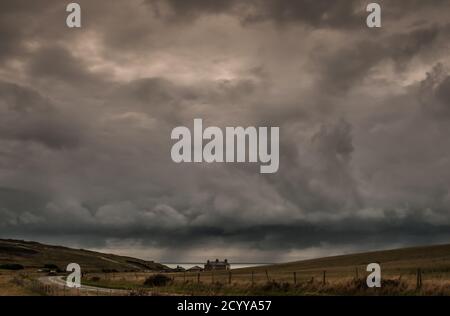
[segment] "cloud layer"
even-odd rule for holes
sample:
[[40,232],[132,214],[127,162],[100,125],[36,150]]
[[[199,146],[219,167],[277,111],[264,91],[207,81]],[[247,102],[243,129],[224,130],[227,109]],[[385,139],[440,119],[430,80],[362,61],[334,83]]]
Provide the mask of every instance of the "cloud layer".
[[[59,0],[38,1],[5,0],[0,7],[0,236],[27,238],[125,253],[158,260],[197,260],[226,255],[235,261],[280,261],[350,251],[448,241],[450,224],[450,145],[450,108],[449,1],[380,1],[383,8],[383,28],[374,30],[365,27],[365,1],[279,1],[263,0],[239,1],[172,0],[82,1],[82,29],[65,28],[65,8]],[[260,175],[256,166],[245,164],[174,164],[170,159],[170,130],[179,125],[191,126],[193,118],[202,118],[207,126],[280,126],[280,170],[274,175]]]

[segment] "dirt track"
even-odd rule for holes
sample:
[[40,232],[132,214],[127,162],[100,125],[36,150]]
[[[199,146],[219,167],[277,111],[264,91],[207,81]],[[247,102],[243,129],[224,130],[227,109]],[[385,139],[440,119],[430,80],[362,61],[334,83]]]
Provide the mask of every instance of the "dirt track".
[[[89,294],[114,295],[121,295],[121,296],[130,294],[128,290],[113,289],[83,285],[83,283],[79,289],[80,292],[84,292],[85,294]],[[63,290],[65,289],[69,289],[66,284],[66,282],[63,278],[63,276],[45,276],[38,279],[42,284],[53,286],[57,286]]]
[[[38,281],[42,284],[51,287],[57,287],[65,296],[67,290],[67,295],[81,295],[114,296],[121,296],[138,295],[131,290],[119,289],[108,288],[91,286],[81,284],[81,286],[78,290],[73,288],[69,289],[66,284],[66,282],[63,278],[63,276],[47,276],[38,278]],[[186,296],[186,294],[176,293],[153,292],[151,291],[145,290],[139,295],[151,296],[155,295],[160,296]],[[50,295],[54,295],[55,293],[51,291]]]

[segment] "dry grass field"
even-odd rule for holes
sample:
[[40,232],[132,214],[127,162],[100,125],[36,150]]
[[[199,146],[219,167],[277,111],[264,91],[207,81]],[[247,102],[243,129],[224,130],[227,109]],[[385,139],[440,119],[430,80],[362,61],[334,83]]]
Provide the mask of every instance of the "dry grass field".
[[[390,250],[346,255],[257,267],[211,272],[167,272],[166,267],[159,265],[162,269],[137,269],[122,271],[109,269],[111,261],[102,259],[107,258],[115,261],[118,267],[127,265],[129,258],[66,248],[57,249],[39,244],[38,248],[32,248],[27,244],[27,249],[39,251],[39,255],[29,254],[22,262],[17,254],[19,249],[23,258],[23,244],[15,244],[15,248],[3,243],[2,264],[7,256],[6,249],[11,256],[8,261],[31,266],[23,270],[15,271],[0,269],[0,295],[73,295],[73,293],[49,290],[35,284],[47,274],[37,272],[37,267],[44,262],[75,262],[79,259],[89,260],[89,270],[84,272],[82,284],[103,288],[127,290],[114,292],[135,295],[167,295],[171,294],[194,295],[450,295],[450,245],[441,245]],[[380,263],[382,271],[382,287],[377,289],[366,287],[367,263]],[[148,278],[157,274],[165,276],[166,281],[158,286],[146,284]],[[418,275],[422,281],[420,285],[417,281]],[[140,259],[130,259],[135,262]]]
[[0,239],[0,264],[19,264],[27,268],[39,269],[49,264],[56,265],[59,269],[64,270],[69,263],[74,262],[80,264],[85,272],[94,271],[137,271],[160,270],[166,267],[152,261],[147,261],[135,258],[102,253],[81,249],[75,249],[66,247],[49,245],[28,241]]
[[323,278],[323,271],[306,271],[296,272],[296,279],[293,272],[271,272],[269,268],[269,278],[264,274],[253,273],[253,283],[251,274],[232,271],[231,281],[228,273],[218,273],[202,272],[199,279],[197,273],[180,273],[166,274],[171,280],[166,286],[156,287],[146,287],[144,283],[147,277],[155,273],[119,273],[114,276],[94,274],[85,276],[82,284],[86,284],[108,288],[128,289],[132,290],[143,289],[156,293],[174,293],[190,295],[450,295],[450,277],[446,275],[435,275],[426,272],[422,274],[423,282],[421,287],[417,289],[416,274],[414,273],[395,276],[389,273],[383,276],[381,289],[369,289],[366,285],[365,273],[359,272],[359,277],[351,276],[351,271],[346,272],[336,270],[326,271],[324,283]]
[[30,289],[19,284],[15,281],[25,272],[9,271],[0,270],[0,296],[30,296],[39,295],[39,293],[35,292]]
[[[150,289],[155,291],[191,294],[216,295],[262,295],[266,294],[283,295],[450,295],[450,245],[437,245],[439,246],[420,247],[356,254],[331,257],[266,266],[233,270],[229,272],[173,273],[165,274],[172,280],[165,286]],[[90,274],[85,277],[84,282],[104,287],[121,288],[143,288],[145,279],[149,277],[150,273],[119,273],[115,274]],[[366,287],[367,265],[373,262],[380,263],[382,270],[382,289],[370,289]],[[417,281],[418,273],[423,281],[419,287]]]

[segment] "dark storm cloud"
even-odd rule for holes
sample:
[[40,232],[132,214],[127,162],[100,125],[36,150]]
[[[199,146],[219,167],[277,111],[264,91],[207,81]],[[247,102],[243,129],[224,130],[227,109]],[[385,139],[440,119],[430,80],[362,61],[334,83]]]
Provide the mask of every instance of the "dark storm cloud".
[[72,56],[65,48],[54,46],[52,47],[47,47],[40,49],[36,52],[33,53],[33,56],[28,64],[30,75],[38,80],[48,79],[59,83],[63,82],[69,85],[84,85],[89,86],[96,82],[96,77],[88,71],[86,65]]
[[2,81],[0,84],[0,95],[2,102],[2,107],[6,110],[14,111],[23,113],[35,111],[40,111],[44,112],[47,111],[51,111],[51,107],[48,100],[43,97],[37,92],[31,89],[26,88],[15,84]]
[[[65,10],[60,1],[2,1],[0,12],[0,63],[0,221],[2,237],[23,237],[114,250],[122,243],[129,251],[135,243],[140,255],[178,259],[189,254],[203,261],[204,249],[230,250],[236,260],[282,258],[282,252],[292,252],[292,258],[313,247],[312,255],[328,253],[331,248],[364,250],[374,247],[445,241],[450,223],[450,162],[448,158],[449,112],[448,1],[427,1],[383,2],[383,28],[371,31],[364,26],[366,1],[205,1],[80,1],[83,12],[82,30],[64,28]],[[170,160],[171,129],[180,125],[191,127],[193,118],[203,118],[205,126],[280,126],[280,170],[274,175],[261,175],[251,164],[175,164]]]
[[[0,47],[0,61],[7,61],[11,59],[18,58],[27,53],[26,42],[30,40],[37,40],[48,36],[53,37],[52,34],[56,28],[51,26],[46,26],[42,21],[52,22],[52,18],[55,11],[55,6],[59,2],[55,0],[36,1],[32,2],[29,1],[19,0],[17,1],[6,1],[2,3],[0,15],[0,36],[2,40],[2,44]],[[57,12],[61,13],[65,12],[62,6]],[[40,15],[35,13],[40,11]]]
[[450,77],[443,65],[439,63],[433,67],[433,69],[427,74],[427,78],[421,83],[420,96],[424,111],[430,114],[435,118],[440,119],[450,119]]
[[29,141],[36,142],[55,149],[60,148],[76,146],[79,142],[81,133],[79,129],[81,127],[75,123],[73,119],[63,114],[53,105],[49,99],[42,96],[37,92],[31,89],[11,83],[0,81],[0,111],[1,115],[0,122],[0,138],[21,141]]
[[176,117],[178,115],[177,108],[183,100],[190,101],[197,99],[197,92],[193,89],[185,88],[158,76],[153,78],[144,78],[129,82],[117,89],[114,93],[113,99],[120,100],[119,106],[128,107],[130,102],[134,110],[139,110],[145,112],[153,113],[161,117],[165,117],[169,120]]
[[164,5],[168,5],[173,10],[174,18],[190,19],[199,17],[203,15],[231,14],[239,17],[243,23],[251,23],[267,21],[271,21],[281,24],[293,22],[297,22],[316,27],[348,27],[355,26],[362,21],[362,6],[363,2],[353,0],[351,1],[341,0],[330,2],[305,0],[297,1],[281,0],[277,1],[263,0],[237,1],[239,0],[221,1],[195,0],[193,1],[171,0],[165,1],[155,0],[146,0],[157,16],[170,17],[172,16],[162,14]]
[[[350,249],[360,251],[371,249],[389,248],[396,244],[407,246],[446,242],[450,236],[447,225],[432,225],[424,222],[422,217],[427,215],[419,213],[407,218],[389,216],[389,222],[382,218],[369,223],[365,220],[356,218],[339,221],[325,222],[313,224],[306,222],[300,222],[283,225],[261,225],[244,228],[228,229],[217,227],[181,227],[176,230],[168,230],[162,227],[155,227],[151,230],[139,225],[128,228],[119,227],[113,234],[110,228],[106,226],[85,224],[79,227],[60,222],[58,226],[60,231],[64,232],[64,236],[73,236],[67,241],[69,244],[78,243],[85,247],[98,248],[108,248],[107,240],[123,240],[127,242],[139,241],[138,248],[143,249],[155,247],[171,250],[165,256],[164,260],[180,260],[176,253],[184,253],[188,249],[203,248],[209,249],[207,255],[214,256],[223,255],[223,250],[231,248],[246,249],[270,254],[266,257],[260,255],[254,259],[265,260],[271,262],[282,261],[283,256],[290,251],[300,249],[321,248],[325,246],[337,249]],[[21,236],[40,236],[45,239],[54,234],[54,229],[48,230],[40,221],[25,213],[19,216],[9,218],[9,222],[20,227]],[[18,229],[10,229],[15,226],[10,224],[6,228],[6,233],[17,234]],[[235,262],[243,259],[242,254],[233,255]],[[326,252],[318,253],[325,256]],[[252,258],[247,256],[243,258]]]
[[[241,1],[237,0],[221,1],[197,0],[188,1],[178,0],[145,0],[158,17],[165,16],[162,12],[166,4],[173,10],[174,19],[190,19],[208,15],[229,14],[237,16],[245,23],[272,21],[278,24],[295,23],[302,23],[315,28],[356,28],[365,21],[366,13],[365,9],[369,1],[355,0],[320,1],[306,0],[280,0],[276,1],[270,0],[257,0]],[[410,12],[416,10],[448,4],[448,0],[440,0],[431,3],[423,1],[408,0],[400,2],[378,1],[385,9],[384,13],[389,17],[395,17],[401,14],[406,10]]]
[[315,69],[320,69],[323,77],[323,82],[321,82],[321,89],[329,89],[329,93],[345,92],[365,79],[372,69],[381,63],[392,61],[396,67],[396,71],[400,72],[405,69],[410,62],[414,59],[419,58],[427,59],[434,55],[446,54],[447,50],[447,43],[449,39],[449,25],[444,25],[439,27],[435,25],[431,25],[406,32],[400,32],[396,34],[381,38],[377,41],[373,41],[365,39],[356,42],[351,46],[346,46],[330,52],[321,52],[315,56],[316,62]]
[[1,23],[0,21],[0,36],[2,40],[2,44],[0,48],[0,61],[1,61],[5,58],[11,56],[11,55],[16,53],[20,45],[20,42],[17,37],[15,30],[12,30],[11,27],[2,21]]
[[405,34],[401,34],[394,36],[391,40],[392,51],[390,55],[395,61],[400,62],[407,61],[413,57],[430,49],[438,38],[440,32],[444,33],[447,37],[447,26],[441,29],[436,26],[430,26],[432,27],[414,30],[409,33]]

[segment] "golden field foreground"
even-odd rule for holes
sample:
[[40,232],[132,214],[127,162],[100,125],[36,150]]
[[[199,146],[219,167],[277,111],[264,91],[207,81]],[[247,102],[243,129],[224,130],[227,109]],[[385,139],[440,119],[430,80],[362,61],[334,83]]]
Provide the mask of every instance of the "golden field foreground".
[[[166,274],[171,280],[165,285],[150,290],[168,293],[181,293],[193,295],[368,295],[450,295],[450,245],[433,246],[409,248],[348,255],[323,258],[289,263],[232,270],[228,272],[172,273]],[[106,287],[125,288],[142,288],[148,275],[139,273],[123,273],[114,275],[98,274],[86,276],[85,281],[90,284]],[[369,273],[365,271],[367,266],[371,262],[380,263],[382,271],[382,287],[378,289],[366,287],[366,278]]]
[[[34,270],[10,271],[0,270],[0,295],[155,295],[450,295],[450,245],[438,245],[373,252],[322,258],[296,262],[218,272],[170,272],[144,271],[122,272],[91,272],[84,275],[82,283],[86,288],[76,291],[63,288],[63,276],[50,277],[38,273]],[[382,271],[382,287],[377,289],[366,287],[366,265],[373,262],[380,263]],[[58,278],[59,284],[49,283],[47,278]]]

